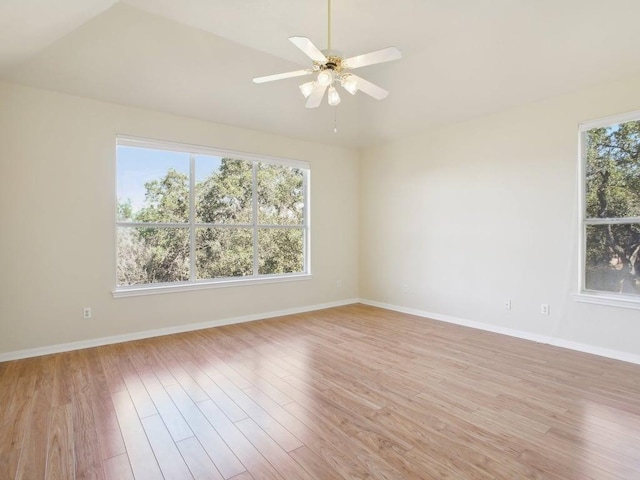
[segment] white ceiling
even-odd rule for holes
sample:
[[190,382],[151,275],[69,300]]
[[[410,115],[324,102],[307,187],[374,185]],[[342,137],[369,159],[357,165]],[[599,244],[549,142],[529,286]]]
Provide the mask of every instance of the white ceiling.
[[[343,102],[336,110],[324,104],[318,109],[308,110],[297,87],[301,78],[259,85],[252,84],[251,77],[308,67],[307,58],[286,40],[293,35],[307,36],[321,48],[326,48],[327,28],[326,1],[315,0],[0,0],[0,79],[113,102],[149,108],[293,137],[358,148],[445,124],[456,122],[640,72],[640,0],[333,0],[333,47],[350,56],[394,45],[403,52],[403,60],[361,69],[357,73],[392,92],[380,103],[360,93],[354,97],[343,93]],[[333,134],[334,111],[337,115],[339,134]]]

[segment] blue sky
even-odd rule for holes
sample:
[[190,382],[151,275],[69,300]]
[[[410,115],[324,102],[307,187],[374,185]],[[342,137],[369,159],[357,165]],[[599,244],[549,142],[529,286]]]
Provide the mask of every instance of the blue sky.
[[[189,161],[190,155],[185,153],[125,146],[119,145],[117,149],[117,194],[118,202],[123,202],[130,198],[134,213],[144,205],[145,195],[145,183],[162,178],[170,168],[187,175],[189,174]],[[196,182],[202,181],[218,169],[221,163],[221,157],[197,155],[196,160]]]

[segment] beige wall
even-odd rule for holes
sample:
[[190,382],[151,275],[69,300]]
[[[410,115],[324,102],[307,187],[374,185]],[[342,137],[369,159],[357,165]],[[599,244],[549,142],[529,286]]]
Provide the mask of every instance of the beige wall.
[[[605,85],[468,122],[428,132],[364,151],[361,160],[360,297],[378,302],[483,323],[497,329],[505,328],[640,355],[640,311],[576,303],[572,295],[578,290],[577,130],[578,122],[640,109],[640,77]],[[540,315],[541,303],[550,304],[550,316]],[[509,298],[513,301],[512,311],[503,310],[503,300]],[[401,286],[409,286],[406,295]]]
[[[51,345],[314,305],[354,298],[358,296],[358,156],[357,152],[159,113],[104,103],[0,82],[0,216],[2,232],[0,239],[0,354]],[[115,137],[118,133],[310,161],[311,165],[312,280],[115,299],[111,295],[115,280]],[[83,321],[81,309],[87,305],[93,308],[93,319]],[[342,280],[343,288],[336,289],[337,279]]]
[[[243,316],[358,298],[484,324],[639,355],[640,314],[634,310],[577,303],[572,295],[577,291],[577,124],[582,121],[640,109],[640,76],[392,142],[358,152],[179,117],[0,83],[0,205],[2,232],[0,239],[0,353]],[[115,134],[120,133],[311,161],[312,169],[312,281],[216,289],[151,296],[113,299],[114,276]],[[82,307],[92,306],[94,319],[82,320]],[[539,314],[541,302],[552,306],[549,317]],[[513,301],[512,311],[502,309],[505,297]],[[337,279],[344,281],[341,289],[335,288]]]

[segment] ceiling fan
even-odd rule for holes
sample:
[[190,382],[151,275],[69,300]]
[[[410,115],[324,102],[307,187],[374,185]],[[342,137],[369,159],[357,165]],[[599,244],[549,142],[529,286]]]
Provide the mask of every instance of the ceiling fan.
[[309,108],[316,108],[321,104],[324,94],[328,89],[328,104],[332,106],[338,105],[341,99],[334,85],[339,84],[348,92],[354,96],[359,90],[378,100],[384,99],[389,92],[378,86],[350,72],[350,70],[394,60],[401,58],[401,53],[396,47],[390,47],[345,59],[341,53],[331,49],[331,0],[328,0],[328,47],[325,51],[318,49],[307,37],[295,36],[288,39],[313,61],[312,66],[306,69],[253,78],[253,82],[258,84],[283,79],[317,74],[315,80],[302,84],[299,88],[307,100],[305,106]]

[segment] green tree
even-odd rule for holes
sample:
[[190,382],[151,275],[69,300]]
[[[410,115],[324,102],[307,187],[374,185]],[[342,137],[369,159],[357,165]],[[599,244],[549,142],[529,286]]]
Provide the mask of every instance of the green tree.
[[218,172],[215,172],[202,182],[196,184],[196,221],[200,223],[227,224],[252,224],[252,194],[253,180],[251,163],[235,159],[223,158]]
[[[187,228],[177,227],[120,227],[118,238],[118,263],[117,268],[118,284],[123,285],[188,281],[190,264],[189,232]],[[172,223],[183,223],[189,220],[189,189],[187,176],[171,168],[163,178],[146,183],[145,207],[135,214],[131,214],[131,204],[119,204],[118,209],[126,214],[133,222]]]
[[[304,213],[303,180],[302,170],[285,166],[260,163],[257,169],[257,186],[258,220],[260,225],[302,226]],[[259,230],[258,236],[259,256],[259,274],[278,274],[298,272],[303,271],[303,228],[264,228]]]
[[[253,183],[252,164],[241,160],[227,158],[223,158],[218,171],[214,171],[209,177],[196,185],[196,222],[220,225],[230,225],[202,228],[198,228],[196,236],[196,270],[198,279],[235,277],[253,274],[253,243],[252,230],[246,226],[252,224],[253,200],[252,193]],[[234,225],[244,225],[244,227],[231,227]]]
[[[222,278],[252,275],[254,259],[253,230],[253,165],[249,162],[223,157],[218,169],[195,185],[196,218],[195,259],[197,279]],[[259,228],[258,233],[258,270],[260,274],[274,274],[300,272],[303,268],[303,175],[301,170],[282,166],[259,164],[256,169],[258,225],[282,226],[282,228]],[[186,227],[120,227],[118,239],[118,284],[123,285],[183,281],[189,279],[189,232]],[[185,223],[189,221],[189,176],[170,169],[165,176],[146,184],[145,206],[134,215],[129,201],[118,205],[118,218],[122,221],[129,220],[144,223]]]

